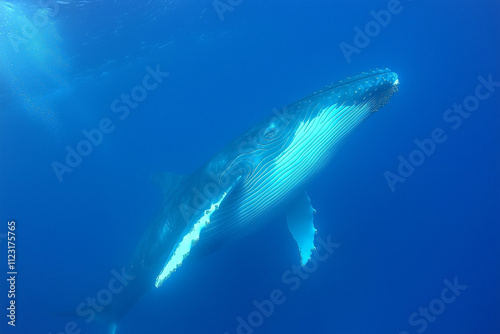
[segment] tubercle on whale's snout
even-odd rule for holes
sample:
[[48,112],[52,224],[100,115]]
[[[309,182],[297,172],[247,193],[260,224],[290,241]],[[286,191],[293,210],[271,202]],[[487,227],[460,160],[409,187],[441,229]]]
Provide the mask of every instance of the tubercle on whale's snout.
[[393,73],[392,72],[393,76],[390,81],[383,85],[389,85],[389,87],[385,88],[384,89],[380,94],[375,95],[375,96],[371,102],[371,112],[373,113],[377,111],[387,104],[391,97],[398,91],[399,87],[399,80],[397,74]]

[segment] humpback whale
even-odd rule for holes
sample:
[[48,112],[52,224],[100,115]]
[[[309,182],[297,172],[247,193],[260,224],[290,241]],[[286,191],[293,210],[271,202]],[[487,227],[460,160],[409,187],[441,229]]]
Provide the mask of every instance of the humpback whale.
[[123,272],[133,278],[122,292],[115,296],[110,304],[105,307],[102,316],[112,323],[111,332],[115,332],[117,323],[147,290],[154,287],[158,288],[181,267],[183,261],[199,243],[216,245],[251,232],[268,223],[275,214],[285,213],[289,230],[298,247],[297,259],[303,266],[307,263],[315,247],[314,237],[317,233],[313,221],[314,210],[306,189],[312,178],[318,174],[330,160],[346,137],[368,117],[385,105],[398,88],[399,83],[397,74],[388,69],[377,69],[354,76],[328,86],[286,107],[250,129],[223,149],[192,175],[176,175],[169,173],[159,173],[152,179],[162,187],[164,195],[163,207],[140,240],[130,263]]

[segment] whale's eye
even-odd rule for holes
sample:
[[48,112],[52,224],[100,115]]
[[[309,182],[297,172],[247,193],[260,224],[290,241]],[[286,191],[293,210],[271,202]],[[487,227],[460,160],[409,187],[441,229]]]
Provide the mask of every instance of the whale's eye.
[[265,129],[264,136],[267,138],[271,138],[275,136],[275,135],[278,131],[275,124],[271,124],[271,126],[270,124],[266,130]]

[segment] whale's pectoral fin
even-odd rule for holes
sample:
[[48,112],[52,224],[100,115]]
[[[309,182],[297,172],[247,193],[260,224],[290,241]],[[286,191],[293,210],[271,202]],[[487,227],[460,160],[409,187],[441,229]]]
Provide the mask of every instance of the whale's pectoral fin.
[[314,239],[316,232],[313,222],[313,214],[317,211],[312,207],[310,199],[305,191],[294,200],[290,203],[286,211],[287,222],[289,230],[296,241],[298,245],[301,257],[301,264],[304,266],[309,260],[315,248],[314,243]]
[[151,175],[150,179],[155,183],[162,189],[165,201],[167,201],[173,192],[186,177],[187,176],[166,172],[155,173],[155,174]]
[[163,268],[157,277],[155,283],[157,288],[178,268],[189,254],[193,246],[198,242],[201,233],[211,222],[211,217],[219,208],[223,202],[231,192],[233,188],[237,186],[242,176],[241,174],[225,183],[224,188],[220,183],[220,194],[211,198],[207,198],[205,202],[197,207],[197,209],[190,211],[185,209],[189,206],[183,202],[179,207],[183,214],[184,219],[186,222],[186,227],[180,237],[175,247],[170,253],[169,257]]

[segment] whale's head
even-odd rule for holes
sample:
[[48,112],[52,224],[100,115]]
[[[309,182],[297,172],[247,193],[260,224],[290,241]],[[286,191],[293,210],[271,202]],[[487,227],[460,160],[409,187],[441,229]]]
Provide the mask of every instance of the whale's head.
[[378,69],[365,72],[352,77],[348,77],[338,82],[333,83],[305,98],[297,102],[294,106],[302,113],[307,109],[307,118],[316,117],[318,113],[324,111],[326,107],[333,113],[338,114],[343,108],[347,111],[358,110],[364,110],[359,116],[365,116],[378,110],[383,107],[398,90],[399,82],[398,75],[389,69]]

